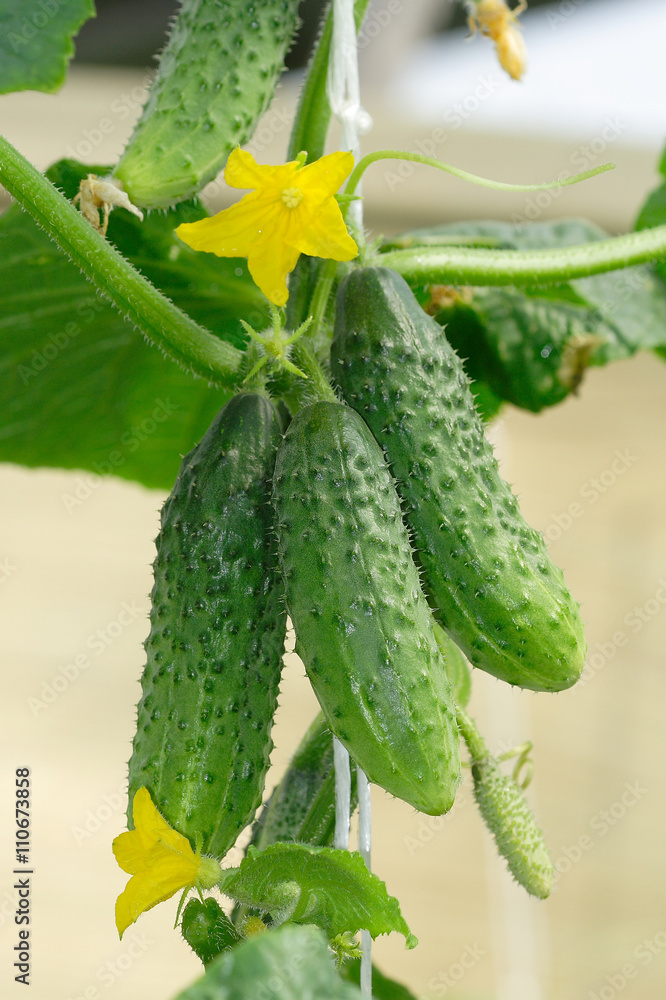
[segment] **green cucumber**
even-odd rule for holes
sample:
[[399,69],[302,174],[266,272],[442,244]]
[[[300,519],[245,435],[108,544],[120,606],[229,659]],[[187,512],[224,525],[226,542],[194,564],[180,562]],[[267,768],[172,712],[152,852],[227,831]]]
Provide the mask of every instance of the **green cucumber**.
[[[333,735],[321,712],[305,733],[280,783],[274,790],[254,824],[251,844],[260,850],[274,843],[295,841],[324,847],[333,845],[335,829],[335,778],[333,754]],[[351,811],[357,804],[356,783],[356,771],[352,764]]]
[[526,524],[512,490],[501,477],[477,411],[462,364],[435,321],[424,313],[404,279],[386,268],[365,268],[352,271],[340,285],[332,357],[332,371],[347,402],[363,416],[381,445],[397,483],[423,575],[424,588],[436,615],[473,664],[510,683],[535,690],[558,691],[569,687],[579,678],[585,662],[585,645],[579,609],[565,585],[561,571],[552,564],[542,537]]
[[545,900],[552,890],[555,872],[552,860],[541,831],[519,785],[510,777],[502,773],[497,761],[490,753],[473,721],[459,710],[458,719],[460,730],[470,751],[475,798],[485,824],[494,837],[498,851],[505,860],[514,879],[532,895]]
[[129,766],[130,805],[138,788],[146,785],[158,810],[173,827],[195,844],[200,836],[203,852],[223,857],[259,807],[272,745],[270,733],[277,700],[286,622],[270,500],[270,483],[281,433],[279,419],[271,401],[259,394],[243,394],[226,403],[197,447],[184,458],[176,483],[163,509],[154,570],[150,632],[132,757]]
[[380,449],[364,422],[352,409],[334,402],[318,402],[302,409],[294,418],[279,450],[274,479],[274,494],[287,604],[295,629],[298,651],[330,728],[371,781],[424,812],[438,815],[450,809],[460,780],[458,735],[451,690],[433,631],[433,620],[422,592],[394,486]]
[[135,205],[147,208],[165,208],[194,195],[219,173],[233,148],[246,142],[272,97],[297,25],[298,0],[254,0],[250,3],[227,0],[184,0],[173,26],[141,116],[114,173]]
[[218,955],[233,948],[244,939],[213,897],[209,896],[202,900],[195,898],[190,899],[182,914],[181,931],[184,938],[205,966],[209,965]]

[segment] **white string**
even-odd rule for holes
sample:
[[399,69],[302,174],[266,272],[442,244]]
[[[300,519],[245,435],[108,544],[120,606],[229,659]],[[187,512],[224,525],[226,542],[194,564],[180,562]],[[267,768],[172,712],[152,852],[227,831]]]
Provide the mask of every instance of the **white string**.
[[334,738],[335,799],[335,826],[334,847],[345,850],[349,847],[350,821],[351,777],[349,755],[345,748],[335,736]]
[[[356,163],[360,158],[360,134],[369,131],[372,125],[371,118],[361,105],[358,66],[358,52],[353,0],[333,0],[333,30],[327,80],[327,94],[332,112],[342,125],[341,147],[352,152]],[[336,814],[335,847],[349,848],[350,794],[351,790],[349,756],[337,739],[334,739],[334,756],[336,787]],[[357,787],[359,802],[359,849],[369,870],[371,862],[371,812],[369,783],[364,773],[357,767]],[[371,997],[372,987],[371,937],[368,931],[362,929],[361,992],[364,997]],[[362,201],[360,197],[349,205],[348,218],[353,228],[362,229],[363,223]],[[360,196],[360,185],[355,193]]]
[[[333,29],[327,81],[327,94],[333,115],[342,123],[341,147],[351,151],[357,163],[360,158],[360,134],[367,132],[373,126],[369,114],[361,107],[358,67],[358,52],[353,0],[333,0]],[[353,226],[360,229],[363,223],[362,202],[359,198],[350,205],[348,217]],[[360,196],[360,185],[356,193]]]
[[[372,844],[371,823],[371,807],[370,784],[365,773],[357,767],[357,787],[359,806],[359,850],[369,870],[371,870],[371,848]],[[362,946],[362,952],[360,976],[360,987],[363,996],[372,997],[372,939],[370,933],[366,930],[362,930],[361,934]]]

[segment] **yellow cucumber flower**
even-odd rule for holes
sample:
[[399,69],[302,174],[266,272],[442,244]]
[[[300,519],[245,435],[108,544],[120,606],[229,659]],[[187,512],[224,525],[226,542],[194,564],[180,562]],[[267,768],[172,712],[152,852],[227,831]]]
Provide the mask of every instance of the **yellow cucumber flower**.
[[135,829],[121,834],[113,842],[113,852],[120,867],[132,876],[116,903],[116,923],[121,939],[125,930],[145,911],[174,895],[178,890],[193,887],[204,890],[212,888],[220,879],[222,868],[215,858],[194,853],[188,839],[172,828],[158,812],[146,788],[142,787],[136,792],[133,802],[133,817]]
[[288,299],[287,276],[294,268],[300,254],[345,261],[353,259],[358,254],[358,248],[348,232],[339,206],[334,195],[353,168],[353,155],[348,152],[335,152],[304,166],[304,155],[283,165],[259,165],[249,152],[236,148],[229,156],[224,174],[225,182],[232,187],[253,189],[237,203],[214,216],[192,223],[183,223],[176,230],[177,235],[193,249],[211,252],[223,257],[247,257],[250,274],[267,298],[277,306],[284,306]]

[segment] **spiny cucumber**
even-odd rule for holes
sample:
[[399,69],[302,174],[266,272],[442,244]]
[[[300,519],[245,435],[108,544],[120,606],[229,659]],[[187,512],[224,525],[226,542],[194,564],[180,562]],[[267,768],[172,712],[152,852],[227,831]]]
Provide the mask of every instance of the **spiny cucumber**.
[[221,953],[229,950],[242,941],[242,937],[214,898],[209,896],[202,901],[196,898],[190,899],[183,912],[181,926],[181,930],[184,938],[206,967]]
[[558,691],[574,684],[584,667],[585,645],[578,606],[569,593],[560,571],[551,563],[543,538],[526,524],[513,493],[501,476],[475,407],[463,366],[436,322],[424,313],[404,279],[386,268],[357,268],[340,285],[332,357],[333,373],[348,403],[362,415],[383,448],[400,493],[423,574],[424,589],[439,620],[473,664],[510,683],[535,690]]
[[163,508],[155,562],[150,631],[129,778],[130,804],[138,788],[146,785],[158,810],[172,826],[195,843],[200,835],[204,853],[225,855],[260,804],[272,744],[270,733],[276,706],[285,632],[283,592],[277,561],[270,492],[277,447],[281,437],[278,417],[270,400],[258,394],[242,394],[225,405],[198,446],[185,457],[172,492]]
[[284,571],[287,606],[295,628],[299,652],[329,726],[371,780],[426,813],[441,814],[451,807],[460,778],[458,737],[450,687],[433,632],[433,620],[423,596],[393,482],[378,446],[362,419],[352,409],[334,402],[318,402],[302,409],[291,423],[278,454],[274,483],[281,563]]
[[531,894],[539,898],[546,898],[552,890],[554,878],[554,867],[539,826],[517,783],[501,771],[497,761],[490,753],[472,720],[459,710],[458,715],[460,730],[470,751],[475,798],[483,819],[494,838],[499,852],[505,859],[515,880]]
[[249,139],[259,118],[272,97],[290,43],[297,26],[298,0],[253,0],[249,3],[236,0],[184,0],[165,48],[143,112],[114,173],[135,205],[147,208],[167,207],[194,195],[222,169],[231,150]]

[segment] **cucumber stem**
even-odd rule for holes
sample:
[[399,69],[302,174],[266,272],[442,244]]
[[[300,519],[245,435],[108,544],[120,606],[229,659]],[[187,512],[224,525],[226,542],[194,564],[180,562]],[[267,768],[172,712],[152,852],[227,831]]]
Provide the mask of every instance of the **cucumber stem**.
[[551,249],[522,251],[508,250],[501,251],[455,247],[433,247],[391,251],[380,256],[381,264],[399,273],[408,280],[424,284],[437,283],[461,284],[475,286],[523,286],[559,283],[652,261],[666,255],[666,224],[654,228],[581,245]]
[[294,344],[293,355],[297,364],[308,375],[308,383],[301,382],[303,389],[302,398],[300,402],[301,407],[307,402],[319,401],[338,402],[329,380],[322,366],[313,351],[302,340]]
[[150,342],[190,372],[206,379],[212,384],[228,388],[234,385],[243,359],[243,352],[216,337],[185,314],[131,265],[105,238],[100,235],[70,202],[5,139],[0,136],[0,181],[23,208],[93,283],[99,292],[123,313],[145,336]]
[[473,720],[460,707],[456,706],[456,717],[459,730],[468,748],[471,758],[471,763],[476,764],[486,759],[490,756],[489,751],[482,737]]

